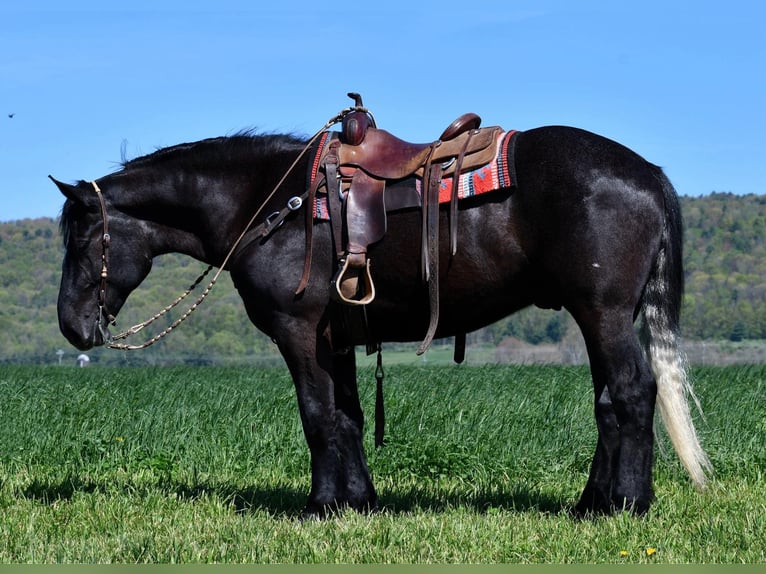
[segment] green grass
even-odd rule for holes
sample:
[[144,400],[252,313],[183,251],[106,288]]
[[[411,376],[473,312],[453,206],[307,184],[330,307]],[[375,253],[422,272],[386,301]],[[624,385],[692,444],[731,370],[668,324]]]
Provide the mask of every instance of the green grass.
[[[371,516],[347,512],[327,521],[302,523],[296,517],[306,499],[310,479],[308,455],[300,427],[292,384],[285,369],[199,368],[128,369],[0,367],[0,562],[134,562],[381,563],[502,562],[597,563],[765,562],[766,529],[766,367],[706,368],[693,372],[707,420],[698,422],[700,434],[717,471],[707,492],[695,493],[664,439],[655,467],[656,502],[647,517],[617,516],[576,522],[567,514],[585,483],[595,440],[589,372],[584,367],[476,367],[392,365],[386,368],[387,447],[373,449],[370,423],[366,438],[369,461],[383,510]],[[373,413],[374,389],[373,367],[364,366],[359,376],[364,411]]]

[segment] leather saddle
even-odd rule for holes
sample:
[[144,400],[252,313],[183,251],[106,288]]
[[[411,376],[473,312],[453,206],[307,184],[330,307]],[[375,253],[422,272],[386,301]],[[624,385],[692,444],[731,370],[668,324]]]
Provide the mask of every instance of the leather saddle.
[[462,169],[466,170],[490,163],[494,158],[496,137],[498,128],[479,129],[480,118],[475,114],[469,113],[461,116],[433,143],[417,144],[402,140],[383,129],[369,128],[364,139],[357,145],[343,144],[340,149],[340,158],[341,172],[345,175],[353,172],[352,168],[360,168],[373,177],[386,180],[395,180],[414,175],[423,177],[425,168],[428,162],[432,164],[436,162],[450,163],[442,169],[442,176],[452,175],[457,163],[448,161],[464,154]]
[[[421,267],[423,279],[428,286],[430,309],[430,323],[424,340],[417,352],[421,354],[429,347],[438,326],[439,310],[438,264],[439,260],[439,189],[443,177],[452,176],[488,164],[496,157],[498,136],[503,130],[499,127],[480,128],[481,118],[473,113],[463,114],[448,126],[436,141],[422,144],[407,142],[376,126],[373,117],[363,106],[359,94],[348,94],[357,101],[353,109],[343,116],[341,134],[334,134],[319,160],[323,167],[336,252],[339,260],[338,269],[332,280],[333,296],[343,304],[355,306],[367,305],[375,298],[375,291],[367,247],[382,239],[387,230],[386,211],[417,206],[422,208]],[[457,251],[457,197],[459,185],[455,179],[450,204],[450,241],[452,256]],[[411,177],[422,178],[421,194],[401,190],[394,186],[387,190],[386,183]]]

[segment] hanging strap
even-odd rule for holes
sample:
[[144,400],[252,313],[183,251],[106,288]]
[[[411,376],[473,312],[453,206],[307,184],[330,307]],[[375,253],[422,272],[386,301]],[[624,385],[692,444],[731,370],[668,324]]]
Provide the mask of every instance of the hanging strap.
[[441,165],[429,165],[428,176],[428,185],[424,193],[422,236],[423,240],[422,253],[422,269],[428,287],[430,314],[430,320],[425,338],[416,352],[417,355],[422,355],[427,350],[434,338],[439,323],[439,191],[441,180]]
[[340,146],[340,142],[336,137],[329,143],[329,151],[324,163],[325,169],[328,204],[330,215],[333,238],[336,254],[338,259],[342,258],[344,251],[342,239],[342,220],[341,189],[338,171],[339,165],[339,161],[338,150]]
[[375,447],[381,447],[384,445],[385,416],[383,392],[383,381],[385,376],[382,364],[382,346],[378,342],[377,353],[377,364],[375,373],[376,385],[375,420]]
[[465,155],[474,132],[472,131],[467,134],[466,140],[457,158],[454,169],[452,193],[450,203],[450,251],[452,256],[456,255],[457,247],[457,232],[458,198],[462,166]]

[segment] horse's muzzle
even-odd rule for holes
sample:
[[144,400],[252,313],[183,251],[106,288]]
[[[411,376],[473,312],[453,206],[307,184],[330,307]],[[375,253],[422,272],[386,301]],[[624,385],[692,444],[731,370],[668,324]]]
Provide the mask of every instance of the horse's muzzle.
[[108,329],[108,322],[105,317],[95,318],[95,321],[92,315],[84,319],[78,318],[74,320],[67,320],[69,318],[59,317],[59,325],[62,335],[66,338],[68,342],[79,350],[85,351],[98,346],[102,346],[112,339]]

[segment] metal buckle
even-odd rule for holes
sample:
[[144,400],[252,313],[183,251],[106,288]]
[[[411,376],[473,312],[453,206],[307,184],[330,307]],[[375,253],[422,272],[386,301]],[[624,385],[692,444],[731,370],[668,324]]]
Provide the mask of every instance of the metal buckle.
[[294,196],[288,200],[287,204],[287,208],[292,211],[296,211],[302,207],[303,201],[301,198],[302,197]]
[[266,217],[265,222],[266,227],[270,231],[278,228],[284,223],[284,219],[280,220],[276,225],[277,226],[272,227],[272,221],[280,216],[280,212],[276,211]]

